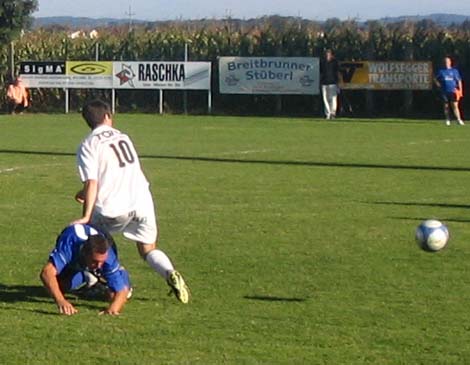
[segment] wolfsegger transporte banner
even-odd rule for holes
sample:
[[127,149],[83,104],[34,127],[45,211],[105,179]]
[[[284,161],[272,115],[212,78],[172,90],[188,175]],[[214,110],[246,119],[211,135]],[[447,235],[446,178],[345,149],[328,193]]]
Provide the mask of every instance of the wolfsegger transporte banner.
[[210,90],[211,62],[131,62],[121,61],[113,63],[113,87],[116,89],[175,89]]
[[361,89],[384,90],[428,90],[432,88],[432,62],[410,61],[355,61],[353,62],[340,62],[340,71],[342,78],[342,83],[341,87],[345,89]]
[[26,87],[34,88],[96,88],[107,89],[112,88],[112,73],[113,71],[112,62],[104,61],[46,61],[44,62],[22,62],[20,65],[20,75]]
[[309,95],[319,94],[319,59],[311,57],[219,57],[219,83],[220,93],[235,94],[311,94]]

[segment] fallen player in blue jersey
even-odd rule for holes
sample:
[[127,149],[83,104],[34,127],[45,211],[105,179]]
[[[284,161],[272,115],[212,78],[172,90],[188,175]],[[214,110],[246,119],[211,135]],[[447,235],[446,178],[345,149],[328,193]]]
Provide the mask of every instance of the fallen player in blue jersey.
[[91,287],[101,282],[105,284],[110,302],[109,306],[99,314],[119,315],[131,292],[131,287],[128,272],[119,264],[116,246],[108,239],[91,226],[82,224],[75,224],[64,229],[58,237],[55,247],[49,256],[49,260],[40,273],[40,277],[44,285],[56,303],[60,314],[73,315],[79,311],[65,298],[64,293],[77,290],[83,287]]

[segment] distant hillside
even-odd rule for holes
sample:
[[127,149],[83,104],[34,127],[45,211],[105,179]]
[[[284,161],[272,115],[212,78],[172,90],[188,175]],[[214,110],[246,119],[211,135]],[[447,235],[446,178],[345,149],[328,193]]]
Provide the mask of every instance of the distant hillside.
[[[33,28],[46,27],[64,27],[73,29],[84,28],[93,28],[126,25],[129,23],[129,19],[99,18],[98,19],[83,17],[75,17],[66,16],[62,17],[42,17],[34,18]],[[376,20],[386,23],[392,23],[406,21],[413,21],[430,20],[442,26],[448,26],[452,24],[460,24],[466,21],[470,21],[470,15],[444,14],[431,14],[429,15],[419,15],[409,16],[387,17]],[[163,25],[173,23],[187,23],[192,25],[205,26],[211,24],[223,23],[224,19],[177,20],[153,21],[155,22],[133,19],[132,24]],[[264,22],[269,19],[271,21],[294,20],[299,22],[299,18],[278,16],[274,15],[245,20],[237,19],[231,19],[231,21],[240,25],[251,26]],[[301,22],[304,23],[314,22],[307,19],[302,19]]]
[[404,21],[410,21],[415,22],[425,20],[430,20],[440,25],[444,26],[448,26],[454,24],[460,24],[466,21],[470,21],[470,15],[445,14],[441,13],[433,14],[423,16],[419,15],[410,16],[388,17],[379,20],[386,23],[392,23]]
[[[61,26],[71,28],[91,28],[111,26],[121,25],[125,25],[129,23],[129,19],[98,18],[98,19],[83,17],[78,17],[64,16],[62,17],[42,17],[34,18],[33,24],[33,28],[47,27],[54,26]],[[135,24],[144,24],[149,22],[138,20],[134,20],[133,18],[132,23]]]

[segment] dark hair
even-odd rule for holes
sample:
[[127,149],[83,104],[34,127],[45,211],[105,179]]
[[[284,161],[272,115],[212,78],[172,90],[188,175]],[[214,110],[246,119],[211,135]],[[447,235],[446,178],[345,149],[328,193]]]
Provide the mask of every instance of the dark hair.
[[88,239],[83,245],[82,250],[83,255],[85,256],[89,256],[93,254],[94,253],[104,254],[108,251],[111,246],[110,242],[103,236],[101,235],[91,235]]
[[444,60],[449,59],[450,62],[452,67],[454,64],[454,60],[450,55],[446,55],[443,59],[444,64],[445,62],[446,61]]
[[96,128],[98,125],[102,124],[106,116],[111,116],[111,110],[109,104],[99,99],[97,99],[86,103],[83,108],[82,115],[86,122],[88,126],[92,129]]

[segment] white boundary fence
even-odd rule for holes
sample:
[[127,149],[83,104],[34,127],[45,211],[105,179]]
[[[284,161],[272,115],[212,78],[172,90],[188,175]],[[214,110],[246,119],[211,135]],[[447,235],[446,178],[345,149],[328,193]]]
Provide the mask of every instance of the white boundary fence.
[[[163,114],[164,90],[183,90],[184,109],[187,113],[187,90],[200,90],[207,91],[207,110],[212,113],[211,62],[199,62],[177,61],[168,62],[160,61],[33,61],[20,63],[20,75],[28,88],[57,88],[65,90],[65,112],[69,113],[69,89],[103,89],[111,91],[112,110],[114,114],[116,103],[116,90],[159,90],[159,113]],[[217,62],[219,94],[314,95],[319,95],[320,74],[319,59],[315,57],[219,57]],[[341,62],[340,67],[342,78],[341,87],[345,89],[394,90],[430,90],[432,82],[432,63],[421,61],[382,61],[360,61],[356,62]],[[187,61],[187,46],[184,57]],[[100,55],[97,48],[96,59]]]

